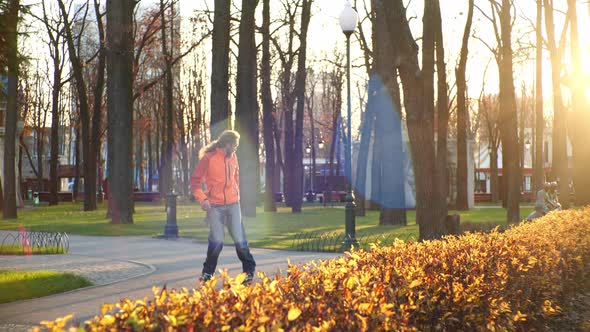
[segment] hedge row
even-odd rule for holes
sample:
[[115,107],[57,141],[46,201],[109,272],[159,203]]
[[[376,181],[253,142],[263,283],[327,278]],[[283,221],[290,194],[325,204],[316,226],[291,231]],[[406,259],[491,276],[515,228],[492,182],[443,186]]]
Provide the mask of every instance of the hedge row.
[[[254,331],[337,331],[492,330],[520,330],[541,329],[551,317],[559,314],[561,305],[590,274],[590,208],[552,213],[541,219],[514,227],[505,232],[475,233],[434,241],[405,243],[399,240],[389,247],[373,246],[370,252],[353,251],[340,258],[299,266],[290,264],[286,277],[259,275],[261,281],[250,286],[242,286],[243,274],[233,279],[223,272],[220,280],[213,279],[198,289],[169,290],[154,288],[154,298],[150,300],[126,300],[102,307],[102,314],[86,322],[85,329],[93,331],[116,330],[145,330],[224,331],[233,330]],[[48,329],[62,330],[67,318],[43,323]]]

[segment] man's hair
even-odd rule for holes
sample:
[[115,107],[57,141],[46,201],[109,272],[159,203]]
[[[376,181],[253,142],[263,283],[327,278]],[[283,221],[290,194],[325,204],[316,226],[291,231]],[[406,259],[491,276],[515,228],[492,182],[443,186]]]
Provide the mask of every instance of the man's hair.
[[213,152],[218,148],[224,148],[228,143],[232,144],[237,144],[240,138],[240,134],[236,131],[230,130],[224,130],[217,139],[211,142],[200,150],[199,154],[199,158],[202,158],[206,153]]

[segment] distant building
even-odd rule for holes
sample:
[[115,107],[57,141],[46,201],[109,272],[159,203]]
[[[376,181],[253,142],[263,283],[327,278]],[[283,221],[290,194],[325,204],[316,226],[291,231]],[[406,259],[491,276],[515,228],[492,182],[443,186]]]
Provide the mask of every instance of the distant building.
[[[491,151],[487,142],[480,142],[475,145],[474,155],[475,163],[475,192],[476,200],[483,202],[491,201],[491,168],[490,157]],[[521,189],[523,200],[534,200],[533,169],[534,149],[533,132],[531,128],[525,128],[525,147],[523,153],[523,159]],[[552,128],[545,128],[543,134],[543,170],[546,180],[550,172],[552,165]],[[502,151],[501,146],[498,149],[498,156],[497,163],[499,180],[498,180],[500,199],[502,201],[502,178],[503,174],[502,165]],[[568,167],[571,169],[573,165],[572,160],[572,146],[569,138],[567,141],[567,149]]]

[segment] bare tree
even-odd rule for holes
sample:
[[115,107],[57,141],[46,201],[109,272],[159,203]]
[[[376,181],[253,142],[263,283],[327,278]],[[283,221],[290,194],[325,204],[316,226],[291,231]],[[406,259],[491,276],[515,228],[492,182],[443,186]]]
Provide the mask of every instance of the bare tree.
[[[173,92],[172,63],[172,54],[174,45],[172,41],[174,34],[171,26],[170,41],[170,45],[168,45],[167,36],[166,13],[164,0],[160,0],[161,30],[161,39],[162,53],[164,57],[165,75],[165,79],[163,83],[164,97],[164,102],[165,134],[162,149],[160,175],[160,193],[162,196],[172,192],[173,188],[173,169],[174,131],[174,117]],[[171,15],[169,16],[173,17],[174,2],[170,7]],[[172,26],[173,19],[170,19],[170,25]]]
[[[570,43],[571,65],[568,85],[572,92],[572,106],[573,110],[572,133],[574,174],[574,182],[576,193],[576,204],[581,205],[585,205],[590,204],[590,179],[586,176],[586,172],[590,164],[590,150],[585,146],[586,132],[590,125],[590,120],[587,115],[587,109],[585,109],[584,92],[584,78],[580,76],[583,72],[581,62],[578,32],[578,21],[576,7],[577,2],[574,0],[568,0],[568,16],[571,23],[570,30]],[[565,193],[565,197],[569,197],[569,191]]]
[[367,112],[374,115],[375,124],[374,129],[373,150],[379,158],[374,158],[372,168],[371,176],[379,179],[380,186],[376,196],[371,198],[380,205],[379,225],[406,224],[405,199],[405,185],[406,175],[404,171],[404,156],[402,140],[402,129],[400,92],[397,71],[391,67],[390,59],[392,55],[396,57],[398,51],[388,33],[387,12],[383,0],[372,1],[371,6],[374,18],[372,31],[373,47],[373,58],[369,84]]
[[42,2],[42,8],[43,16],[39,19],[44,23],[48,38],[47,45],[49,49],[53,67],[51,114],[51,136],[50,140],[51,148],[50,154],[49,187],[49,205],[58,205],[58,188],[57,167],[59,162],[58,158],[59,146],[59,122],[60,116],[59,105],[62,86],[66,82],[62,80],[62,73],[65,61],[64,32],[63,21],[60,15],[56,17],[51,17],[47,10],[45,2]]
[[455,206],[457,210],[466,210],[469,208],[468,199],[468,193],[467,178],[468,174],[467,159],[467,150],[468,116],[467,93],[467,87],[465,75],[466,71],[468,52],[468,44],[473,16],[474,0],[469,0],[467,20],[465,25],[459,61],[458,65],[455,71],[457,83],[457,197]]
[[446,233],[445,223],[446,215],[446,197],[441,197],[439,190],[432,190],[432,183],[437,183],[438,172],[436,168],[434,137],[434,112],[432,80],[433,80],[435,34],[434,23],[436,19],[436,5],[430,1],[425,4],[423,38],[423,46],[424,66],[420,69],[418,58],[418,47],[412,35],[403,1],[398,0],[383,3],[388,17],[388,31],[398,52],[394,62],[398,70],[403,88],[403,95],[413,160],[414,171],[416,182],[416,220],[419,226],[419,233],[420,239],[429,239],[438,238]]
[[494,54],[499,73],[499,89],[500,115],[499,119],[502,148],[502,159],[504,199],[503,203],[507,209],[507,222],[520,222],[519,209],[521,178],[519,165],[516,102],[514,87],[513,68],[512,33],[513,22],[511,12],[514,8],[512,0],[503,0],[499,2],[490,0],[491,15],[489,15],[480,9],[481,13],[489,20],[492,25],[498,48],[492,48],[484,40],[480,39]]
[[[297,71],[295,81],[295,88],[294,93],[297,101],[296,112],[295,132],[292,159],[290,160],[293,164],[293,175],[296,183],[302,183],[303,177],[303,166],[302,162],[303,154],[303,125],[305,96],[306,68],[307,37],[308,29],[311,16],[311,7],[313,0],[302,0],[301,10],[301,29],[299,35],[299,45],[297,67]],[[293,212],[300,212],[301,210],[303,193],[302,186],[296,185],[292,187],[293,203],[291,207]]]
[[6,32],[6,59],[8,82],[7,92],[8,92],[5,124],[6,128],[4,144],[4,171],[3,175],[4,183],[3,207],[2,211],[4,219],[13,219],[17,218],[16,200],[16,181],[15,158],[16,123],[18,116],[17,93],[18,71],[18,45],[17,41],[18,31],[17,29],[20,6],[20,0],[9,0],[7,4],[6,13],[3,24]]
[[[75,38],[72,29],[73,25],[69,18],[69,12],[66,8],[63,0],[58,0],[59,9],[64,23],[68,53],[72,67],[78,101],[78,107],[81,125],[82,147],[84,159],[83,167],[85,196],[84,203],[84,211],[91,211],[96,209],[97,175],[97,157],[99,152],[100,142],[102,111],[104,87],[105,62],[104,39],[104,30],[98,0],[94,0],[94,9],[96,18],[99,41],[97,56],[96,78],[91,96],[88,92],[88,84],[83,72],[85,64],[82,58],[79,45],[75,45]],[[84,17],[82,24],[84,26],[88,8],[88,3],[83,7]],[[91,113],[90,98],[94,97]]]
[[283,170],[284,178],[284,187],[285,199],[287,206],[293,206],[294,200],[301,199],[294,196],[293,191],[293,187],[298,185],[295,176],[293,160],[294,148],[294,138],[293,107],[295,102],[293,84],[293,74],[292,72],[296,57],[295,47],[294,46],[296,34],[296,15],[300,0],[298,0],[294,3],[289,1],[282,1],[285,13],[284,21],[282,25],[287,27],[286,46],[281,46],[277,38],[271,36],[271,40],[274,45],[279,57],[281,71],[279,75],[279,79],[280,85],[279,89],[281,97],[280,103],[281,111],[281,121],[277,126],[277,131],[283,131],[279,134],[276,134],[277,141],[277,148],[280,149],[280,135],[284,136],[283,142],[283,150],[284,156],[277,154],[278,159],[278,164],[284,164]]
[[543,60],[543,48],[542,25],[542,17],[543,13],[542,4],[542,0],[536,0],[537,7],[536,26],[536,47],[535,98],[535,144],[534,148],[535,154],[535,158],[533,167],[534,171],[534,184],[535,192],[542,189],[544,180],[543,153],[543,132],[545,127],[543,113],[543,87],[542,80],[543,68],[542,64]]
[[262,48],[262,57],[260,67],[261,93],[262,102],[263,124],[263,138],[265,150],[265,187],[264,210],[267,212],[276,212],[276,207],[274,195],[276,185],[274,180],[275,166],[275,150],[273,125],[275,114],[271,88],[271,72],[270,39],[270,0],[263,0]]
[[553,117],[552,148],[552,158],[551,173],[553,178],[559,181],[560,202],[564,208],[569,207],[569,175],[567,158],[566,117],[563,104],[563,99],[561,89],[561,68],[563,52],[566,38],[567,27],[570,18],[566,16],[566,20],[561,35],[558,46],[555,35],[554,11],[553,0],[543,0],[545,12],[545,24],[547,35],[547,45],[550,52],[554,108]]
[[229,57],[230,45],[230,21],[231,17],[230,12],[231,0],[215,0],[215,8],[213,33],[212,42],[212,58],[211,89],[211,111],[210,118],[211,138],[215,140],[223,130],[229,128],[229,120],[230,116],[228,95],[229,93]]
[[[445,62],[444,46],[442,28],[442,19],[440,9],[440,1],[436,1],[436,7],[435,22],[436,26],[435,37],[436,64],[437,74],[437,111],[436,115],[437,125],[437,140],[436,157],[437,169],[439,170],[437,186],[441,200],[445,200],[441,208],[446,215],[447,207],[446,200],[449,192],[448,169],[448,139],[450,104],[449,89],[447,81],[447,68]],[[471,2],[468,9],[473,11],[473,5]],[[468,13],[468,21],[471,14]]]

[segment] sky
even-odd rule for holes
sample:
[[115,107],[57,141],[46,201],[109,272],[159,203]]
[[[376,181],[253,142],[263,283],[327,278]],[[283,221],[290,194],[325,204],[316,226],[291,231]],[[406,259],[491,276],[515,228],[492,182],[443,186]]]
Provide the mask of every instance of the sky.
[[[336,49],[345,54],[345,38],[341,31],[338,18],[347,0],[315,0],[312,9],[313,16],[310,23],[308,38],[308,53],[310,59],[317,59],[330,54]],[[469,41],[469,57],[467,65],[467,77],[470,95],[476,97],[480,92],[485,79],[485,90],[490,93],[498,93],[498,70],[491,52],[483,42],[472,37]],[[441,0],[441,9],[446,62],[450,80],[454,80],[453,70],[458,60],[467,12],[467,1]],[[513,40],[522,39],[532,45],[536,42],[532,24],[536,18],[536,0],[517,0],[516,5],[517,22],[513,34]],[[580,45],[582,52],[582,59],[590,58],[590,34],[583,33],[590,30],[590,12],[586,3],[578,1],[578,13]],[[531,50],[530,60],[523,62],[515,62],[514,71],[515,87],[519,96],[523,83],[530,90],[534,84],[534,50]],[[472,30],[473,34],[495,48],[495,39],[490,21],[477,9],[475,9]],[[410,0],[405,3],[409,3],[408,12],[412,31],[415,38],[421,38],[423,1]],[[551,109],[551,97],[547,92],[552,91],[549,61],[549,53],[544,50],[544,89],[547,100],[545,109]],[[353,67],[363,67],[363,54],[354,36],[351,40],[351,54]],[[200,7],[207,1],[209,8],[213,8],[212,0],[181,0],[183,11],[189,12]],[[366,80],[364,68],[352,69],[351,85],[356,86],[356,80]],[[561,32],[563,25],[563,15],[555,13],[556,33]],[[475,3],[485,12],[490,12],[489,1],[482,0]],[[556,9],[567,10],[567,4],[565,0],[555,0]],[[590,73],[590,62],[582,60],[584,72]],[[280,5],[279,0],[271,0],[271,7]],[[370,24],[364,27],[366,33],[370,32]],[[364,8],[358,8],[362,20]]]
[[[315,0],[312,9],[313,16],[310,23],[308,38],[308,61],[321,59],[332,54],[335,48],[345,55],[345,38],[340,28],[338,19],[346,0]],[[469,43],[469,57],[467,65],[467,75],[469,94],[473,97],[478,97],[485,77],[485,88],[487,92],[495,94],[498,90],[497,67],[490,51],[481,40],[470,38]],[[446,63],[451,86],[455,78],[452,74],[458,58],[467,11],[467,1],[441,0],[441,5]],[[534,43],[534,32],[530,22],[535,22],[536,10],[536,0],[517,0],[516,4],[517,24],[514,31],[513,41],[525,35],[524,40]],[[590,31],[590,11],[587,4],[579,0],[578,15],[582,59],[590,58],[590,34],[583,31]],[[523,83],[530,89],[534,83],[534,50],[529,61],[516,63],[514,68],[515,88],[518,96]],[[363,63],[363,55],[357,40],[353,37],[351,41],[351,54],[353,67],[351,82],[353,94],[356,94],[355,84],[367,80]],[[491,23],[476,8],[474,15],[472,33],[490,45],[496,46]],[[408,13],[414,38],[420,38],[422,25],[422,11],[423,1],[409,0]],[[195,10],[207,8],[214,9],[213,0],[180,0],[181,15],[191,14]],[[551,78],[548,58],[549,54],[544,51],[544,88],[546,99],[546,109],[551,109]],[[563,26],[563,15],[556,13],[556,29],[559,33]],[[45,47],[32,46],[35,55],[42,58]],[[475,1],[483,11],[489,11],[489,6],[486,0]],[[563,10],[567,9],[565,0],[556,0],[556,6]],[[156,0],[142,0],[139,5],[144,6],[160,2]],[[590,73],[590,62],[582,61],[585,73]],[[276,9],[280,4],[280,0],[271,0],[271,7]],[[360,105],[356,102],[353,108],[356,114],[360,109]],[[368,21],[364,27],[367,34],[371,31]],[[362,20],[364,9],[358,8]],[[257,16],[257,24],[261,24],[261,15]],[[234,0],[234,6],[240,5],[240,1]],[[56,0],[43,0],[53,4]],[[258,13],[262,6],[259,0]],[[353,100],[358,100],[358,96],[353,96]],[[32,3],[37,0],[24,0]],[[238,11],[236,6],[231,11]]]

